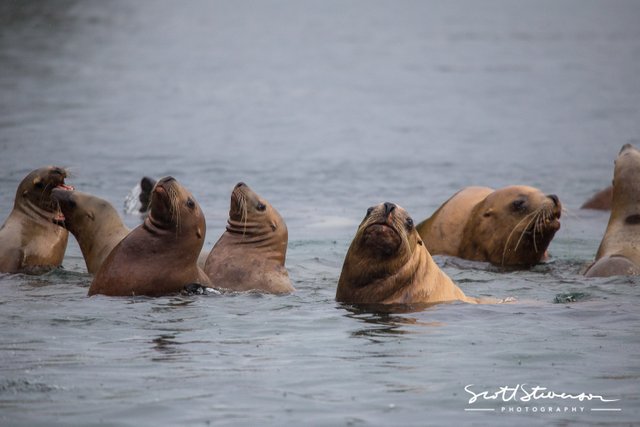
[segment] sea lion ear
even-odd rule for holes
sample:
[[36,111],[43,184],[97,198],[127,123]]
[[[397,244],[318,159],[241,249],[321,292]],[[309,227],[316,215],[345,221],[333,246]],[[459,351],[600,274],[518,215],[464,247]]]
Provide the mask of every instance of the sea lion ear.
[[200,227],[198,227],[196,231],[196,235],[198,239],[201,239],[202,237],[202,231]]
[[423,246],[423,241],[420,239],[418,239],[417,242],[418,245]]
[[277,227],[276,223],[274,222],[270,224],[272,231],[276,231]]
[[491,208],[487,210],[483,215],[485,217],[489,217],[493,215],[493,209]]
[[89,211],[88,213],[87,211],[87,217],[92,220],[95,220],[95,215],[93,211]]
[[38,176],[33,179],[33,186],[36,186],[41,185],[42,181],[42,178],[39,176]]

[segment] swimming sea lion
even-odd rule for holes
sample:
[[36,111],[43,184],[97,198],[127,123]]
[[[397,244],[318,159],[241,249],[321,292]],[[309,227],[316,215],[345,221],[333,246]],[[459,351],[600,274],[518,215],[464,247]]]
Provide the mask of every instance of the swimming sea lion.
[[0,229],[0,272],[9,273],[25,272],[34,273],[45,271],[60,266],[63,260],[68,238],[68,232],[56,222],[63,219],[57,205],[51,198],[51,193],[54,188],[59,187],[67,189],[71,188],[63,183],[68,174],[65,169],[54,166],[50,166],[34,170],[25,177],[19,185],[16,193],[13,210]]
[[424,304],[456,300],[477,304],[477,299],[466,296],[438,266],[433,260],[414,226],[413,221],[404,209],[392,203],[387,202],[368,209],[367,213],[360,225],[346,255],[336,293],[336,300],[340,302],[363,304]]
[[204,242],[206,227],[204,215],[194,197],[172,177],[164,177],[157,182],[152,193],[149,214],[143,223],[132,231],[112,250],[99,269],[89,289],[89,295],[100,294],[115,296],[138,295],[157,296],[180,292],[186,285],[197,284],[210,287],[210,281],[206,275],[196,264]]
[[591,277],[596,276],[600,277],[618,275],[640,275],[640,151],[630,144],[626,144],[622,148],[615,162],[613,188],[612,208],[607,228],[596,255],[596,261],[585,274]]
[[536,188],[525,186],[511,186],[496,190],[485,187],[468,187],[458,192],[441,206],[432,216],[419,224],[417,229],[430,253],[448,255],[479,261],[487,261],[498,266],[528,268],[540,262],[546,255],[546,249],[560,226],[561,204],[556,195],[545,195]]
[[295,291],[292,285],[285,267],[285,262],[288,239],[288,233],[286,225],[279,213],[264,199],[259,196],[242,182],[237,184],[232,192],[228,223],[225,231],[215,245],[208,257],[204,268],[214,287],[239,291],[255,290],[277,294],[289,293]]
[[614,187],[610,186],[606,188],[597,192],[581,206],[581,209],[608,210],[611,210],[613,194],[613,188]]
[[52,193],[53,199],[57,201],[64,216],[63,226],[74,235],[81,249],[89,273],[95,274],[111,251],[130,231],[123,223],[118,213],[109,202],[98,197],[78,191],[69,191],[54,189]]

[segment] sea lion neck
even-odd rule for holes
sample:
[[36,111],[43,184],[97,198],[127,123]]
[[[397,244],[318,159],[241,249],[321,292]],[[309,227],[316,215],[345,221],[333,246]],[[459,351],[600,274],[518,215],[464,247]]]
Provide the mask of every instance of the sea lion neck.
[[336,298],[340,301],[349,302],[378,303],[396,299],[411,288],[419,275],[426,275],[428,271],[428,265],[426,257],[426,250],[418,250],[411,252],[407,252],[397,259],[384,261],[374,268],[372,263],[368,263],[366,269],[361,268],[358,258],[363,256],[356,252],[347,256],[353,256],[355,261],[347,259],[344,264],[338,287],[339,291]]
[[176,226],[171,222],[167,222],[156,218],[150,213],[144,221],[143,224],[143,228],[148,231],[152,234],[157,235],[172,233],[176,233]]
[[[52,209],[50,210],[36,204],[28,198],[22,198],[20,201],[17,197],[14,205],[14,209],[20,212],[28,217],[35,219],[41,219],[47,222],[52,222],[50,223],[55,224],[54,220],[56,212]],[[53,202],[51,206],[53,209]]]
[[275,235],[275,232],[270,224],[266,224],[265,222],[251,221],[239,221],[229,218],[227,223],[226,230],[231,234],[250,239],[254,238],[263,239],[268,239],[271,235]]

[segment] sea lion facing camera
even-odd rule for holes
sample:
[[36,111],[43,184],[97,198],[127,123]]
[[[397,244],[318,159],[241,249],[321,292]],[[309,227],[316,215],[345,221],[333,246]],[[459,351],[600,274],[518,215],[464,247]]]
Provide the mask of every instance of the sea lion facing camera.
[[137,295],[158,296],[180,292],[185,286],[195,284],[203,286],[211,286],[207,275],[196,264],[204,242],[206,227],[204,215],[194,197],[172,177],[165,177],[157,182],[152,192],[149,214],[143,223],[128,234],[110,253],[98,271],[89,289],[89,295],[100,294],[115,296]]
[[359,304],[425,304],[456,300],[472,303],[479,302],[475,298],[467,297],[435,263],[424,245],[414,226],[413,221],[404,209],[392,203],[386,202],[370,208],[360,225],[346,255],[336,293],[336,300],[340,302]]
[[267,202],[242,182],[237,184],[232,192],[228,223],[225,231],[213,248],[207,259],[204,268],[214,287],[238,291],[246,291],[255,290],[268,293],[281,294],[296,291],[292,285],[285,267],[286,252],[288,243],[288,233],[286,225],[279,213]]
[[607,228],[596,255],[596,260],[585,274],[591,276],[636,275],[640,274],[640,151],[630,144],[626,144],[622,148],[615,162],[613,186],[613,195],[611,213]]
[[51,198],[51,191],[57,187],[68,189],[64,181],[67,176],[66,169],[54,166],[49,166],[32,171],[20,183],[16,193],[13,210],[0,229],[0,272],[9,273],[25,272],[34,273],[48,270],[60,266],[63,260],[68,240],[68,231],[56,223],[63,218],[57,205]]
[[417,228],[430,253],[456,256],[461,258],[479,261],[487,261],[498,266],[524,268],[530,268],[545,258],[547,248],[560,226],[560,219],[562,207],[558,197],[554,195],[545,195],[538,189],[526,186],[511,186],[496,190],[485,187],[468,187],[458,192],[447,201],[429,218],[419,224]]

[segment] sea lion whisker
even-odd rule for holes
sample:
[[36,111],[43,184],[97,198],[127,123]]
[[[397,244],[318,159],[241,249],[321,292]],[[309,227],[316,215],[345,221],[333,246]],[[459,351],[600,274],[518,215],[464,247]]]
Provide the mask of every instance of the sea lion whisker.
[[241,215],[241,221],[243,224],[243,237],[246,233],[246,231],[248,219],[248,205],[247,200],[244,194],[240,193]]
[[516,251],[524,236],[526,232],[530,230],[530,227],[533,222],[533,226],[534,225],[532,230],[534,243],[535,245],[535,227],[540,216],[542,212],[542,208],[540,208],[533,212],[535,215],[528,224],[524,227],[519,239],[514,249],[514,251]]
[[181,225],[179,198],[176,189],[171,186],[168,189],[167,194],[169,198],[170,204],[170,213],[172,220],[176,225],[176,234],[180,233]]
[[[506,240],[503,250],[501,264],[504,265],[504,261],[506,256],[506,252],[510,241],[513,235],[519,226],[525,221],[532,216],[534,216],[538,213],[538,209],[522,218],[513,228]],[[523,233],[527,230],[528,226],[531,222],[529,222],[529,224],[524,229]],[[515,250],[517,249],[519,242],[516,246]]]

